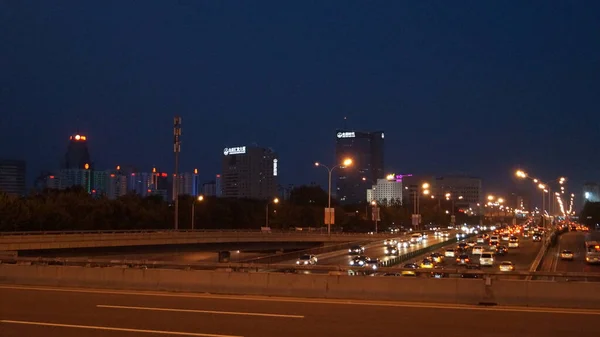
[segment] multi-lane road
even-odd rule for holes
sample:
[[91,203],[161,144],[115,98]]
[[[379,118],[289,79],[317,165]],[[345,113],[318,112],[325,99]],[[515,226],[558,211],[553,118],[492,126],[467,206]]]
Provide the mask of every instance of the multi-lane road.
[[[600,265],[592,265],[585,262],[585,248],[584,243],[587,232],[575,232],[571,231],[560,235],[556,245],[550,248],[546,254],[542,268],[543,271],[560,272],[585,272],[600,273]],[[560,259],[560,252],[563,250],[569,250],[573,252],[574,256],[573,260],[564,260]],[[589,234],[592,240],[600,241],[600,232],[591,232]],[[598,281],[596,278],[593,281]],[[592,281],[588,279],[584,280]]]
[[[339,265],[348,266],[350,261],[357,254],[349,254],[347,249],[341,250],[317,256],[319,265]],[[387,256],[385,253],[385,246],[382,239],[363,246],[366,250],[361,255],[379,259],[380,261],[384,261],[393,256]],[[443,241],[448,240],[448,238],[435,237],[431,232],[426,239],[419,243],[414,244],[409,247],[404,248],[400,248],[398,254],[404,254],[434,245]],[[399,241],[406,241],[410,240],[410,234],[394,238]],[[283,262],[285,264],[296,264],[296,259]],[[452,235],[457,235],[454,231],[449,234]]]
[[600,318],[600,311],[566,310],[535,308],[463,306],[393,302],[384,302],[238,296],[220,296],[196,294],[152,293],[97,290],[36,288],[13,286],[0,286],[0,337],[42,336],[47,337],[114,337],[128,336],[135,337],[152,336],[271,337],[339,336],[352,337],[400,335],[415,337],[428,336],[463,337],[467,328],[481,337],[545,336],[550,337],[593,336],[598,334],[597,322]]

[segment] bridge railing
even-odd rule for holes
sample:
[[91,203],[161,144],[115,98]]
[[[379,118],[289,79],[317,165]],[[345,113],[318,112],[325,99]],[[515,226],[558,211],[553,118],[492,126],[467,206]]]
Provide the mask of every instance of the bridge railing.
[[90,230],[68,231],[26,231],[0,232],[0,237],[23,236],[38,236],[61,235],[79,235],[92,234],[96,235],[101,234],[128,234],[151,233],[237,233],[259,233],[267,235],[275,233],[278,234],[303,235],[320,235],[325,236],[332,235],[355,236],[363,236],[370,235],[374,237],[381,237],[396,236],[399,234],[385,233],[371,234],[365,233],[343,232],[334,232],[330,234],[320,230],[310,231],[280,230],[272,229],[268,231],[264,231],[259,229],[206,229],[184,230],[156,229],[141,229],[139,230]]
[[98,268],[167,269],[190,270],[223,270],[241,272],[275,272],[309,274],[358,275],[389,276],[427,277],[442,278],[453,277],[470,278],[509,278],[534,280],[538,277],[551,277],[563,279],[567,281],[581,280],[590,281],[600,281],[600,272],[566,272],[522,271],[502,272],[495,269],[476,269],[462,268],[442,269],[420,268],[416,269],[408,268],[387,267],[381,266],[376,269],[368,267],[355,268],[344,265],[309,265],[271,264],[242,263],[186,262],[139,260],[119,260],[76,258],[30,258],[0,257],[0,264],[9,264],[39,266],[47,265]]

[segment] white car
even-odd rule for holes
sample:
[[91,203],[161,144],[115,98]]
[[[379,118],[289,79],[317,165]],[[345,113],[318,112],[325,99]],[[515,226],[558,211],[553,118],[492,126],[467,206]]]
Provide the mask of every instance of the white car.
[[384,245],[397,245],[398,243],[399,242],[395,239],[385,239],[384,241]]
[[312,265],[316,264],[318,259],[317,258],[316,256],[312,255],[305,254],[305,255],[300,256],[296,262],[297,265]]
[[481,266],[493,266],[494,262],[494,254],[491,252],[486,252],[482,253],[479,261]]
[[478,236],[476,239],[476,243],[485,243],[485,238],[482,236]]
[[423,239],[421,234],[413,234],[411,237],[411,242],[415,243],[422,242],[422,238]]
[[445,231],[441,233],[441,236],[444,237],[449,237],[450,233],[449,235],[449,232]]
[[474,246],[472,250],[472,254],[475,255],[481,255],[483,252],[483,247],[481,246]]
[[511,248],[518,248],[519,246],[519,242],[518,238],[514,237],[511,237],[509,240],[508,247]]
[[446,249],[444,253],[444,256],[447,257],[455,257],[455,250],[450,248],[451,249]]
[[500,263],[499,268],[500,271],[506,272],[510,271],[514,271],[514,266],[512,262],[510,261],[504,261]]

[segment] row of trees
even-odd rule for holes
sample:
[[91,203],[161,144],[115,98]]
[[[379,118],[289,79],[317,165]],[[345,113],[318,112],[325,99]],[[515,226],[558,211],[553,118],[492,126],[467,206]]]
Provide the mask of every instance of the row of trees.
[[[174,217],[174,206],[157,196],[143,197],[133,194],[129,194],[114,200],[103,198],[94,198],[81,188],[74,188],[65,190],[48,190],[22,198],[0,194],[0,231],[101,230],[144,229],[173,229]],[[267,201],[208,197],[200,202],[190,196],[181,196],[179,203],[179,229],[190,229],[193,223],[195,228],[229,229],[258,228],[267,224]],[[276,204],[269,204],[268,225],[273,228],[286,229],[296,227],[322,227],[324,220],[324,208],[327,204],[327,193],[318,186],[300,186],[292,191],[289,199]],[[347,231],[372,231],[375,225],[371,219],[371,206],[366,203],[357,205],[339,206],[334,200],[336,229],[342,228]],[[389,227],[410,227],[412,206],[395,201],[380,207],[380,230]],[[451,219],[436,201],[421,201],[420,209],[425,223],[447,224]],[[457,223],[477,221],[457,212]]]

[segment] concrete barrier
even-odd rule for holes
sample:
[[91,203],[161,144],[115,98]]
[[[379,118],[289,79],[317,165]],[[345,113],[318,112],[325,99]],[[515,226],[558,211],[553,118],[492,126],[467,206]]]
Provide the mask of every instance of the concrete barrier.
[[46,266],[0,265],[0,283],[9,284],[84,287],[130,290],[157,290],[181,292],[196,292],[222,294],[238,294],[319,298],[421,302],[460,304],[479,304],[582,308],[600,308],[600,283],[539,281],[462,279],[458,278],[437,279],[425,277],[385,277],[314,274],[310,275],[277,273],[250,273],[219,271],[162,269],[138,269],[113,267],[99,268],[64,266]]

